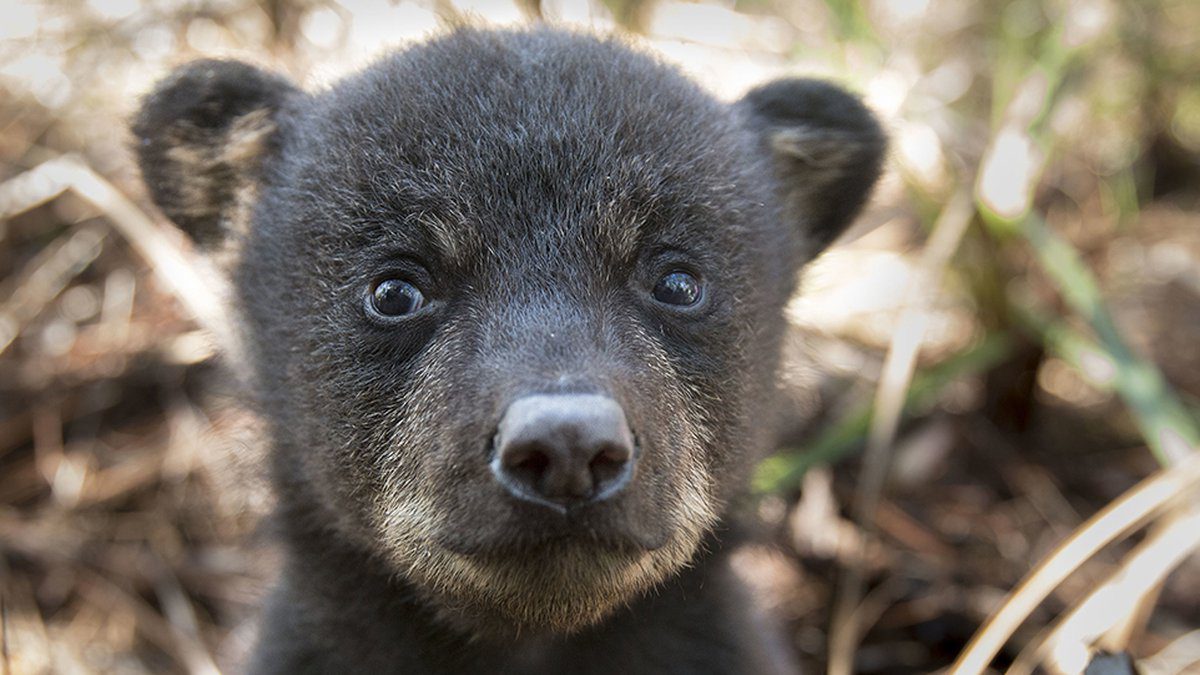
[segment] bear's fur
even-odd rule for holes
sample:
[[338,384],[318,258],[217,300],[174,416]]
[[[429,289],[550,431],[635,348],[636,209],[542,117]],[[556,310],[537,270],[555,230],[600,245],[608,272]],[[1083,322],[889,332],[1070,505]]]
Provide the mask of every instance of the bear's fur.
[[[856,98],[827,83],[794,79],[771,82],[731,105],[718,102],[670,67],[622,43],[545,28],[497,31],[462,28],[386,58],[321,92],[305,93],[278,77],[237,62],[203,61],[184,66],[147,97],[134,127],[145,182],[159,207],[205,249],[229,252],[229,271],[257,405],[268,429],[287,562],[268,606],[252,668],[257,672],[544,673],[762,673],[786,671],[727,568],[725,515],[771,437],[769,419],[786,304],[800,267],[842,231],[867,197],[879,173],[885,142],[880,126]],[[598,392],[620,403],[639,453],[632,481],[613,498],[561,512],[512,497],[487,469],[499,418],[517,396],[561,392]],[[407,316],[383,317],[366,309],[373,284],[394,277],[420,288],[427,305]],[[680,269],[703,284],[703,299],[691,307],[666,306],[651,294],[658,279]]]

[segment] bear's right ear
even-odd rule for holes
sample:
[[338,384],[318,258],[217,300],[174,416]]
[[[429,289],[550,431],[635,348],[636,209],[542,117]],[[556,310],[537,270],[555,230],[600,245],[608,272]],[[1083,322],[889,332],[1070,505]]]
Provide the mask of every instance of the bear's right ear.
[[763,150],[770,155],[777,187],[785,206],[784,216],[803,232],[813,255],[824,248],[842,233],[863,206],[880,174],[887,143],[885,134],[875,117],[857,97],[828,82],[804,79],[780,79],[754,89],[736,104],[750,130],[758,137]]
[[300,92],[285,79],[238,61],[202,60],[182,66],[157,86],[144,100],[132,128],[137,140],[136,151],[145,183],[158,208],[202,247],[213,248],[244,226],[266,162],[278,152],[277,115],[287,100]]

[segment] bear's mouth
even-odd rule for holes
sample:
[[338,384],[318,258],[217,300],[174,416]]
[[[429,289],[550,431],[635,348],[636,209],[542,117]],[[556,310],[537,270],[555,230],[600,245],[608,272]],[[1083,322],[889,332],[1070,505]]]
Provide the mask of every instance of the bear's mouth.
[[499,636],[513,631],[571,633],[598,622],[688,563],[697,543],[686,537],[672,539],[668,545],[655,550],[597,548],[574,539],[549,542],[537,547],[461,556],[445,550],[431,553],[437,564],[427,560],[409,570],[419,590],[450,622],[479,635]]
[[563,515],[519,508],[511,517],[482,530],[471,530],[452,523],[439,529],[433,538],[438,545],[455,554],[474,557],[501,558],[528,555],[533,551],[548,553],[568,547],[603,552],[636,554],[658,550],[669,543],[673,528],[666,527],[661,514],[654,518],[658,527],[651,527],[647,519],[638,519],[624,512],[601,508],[576,510]]

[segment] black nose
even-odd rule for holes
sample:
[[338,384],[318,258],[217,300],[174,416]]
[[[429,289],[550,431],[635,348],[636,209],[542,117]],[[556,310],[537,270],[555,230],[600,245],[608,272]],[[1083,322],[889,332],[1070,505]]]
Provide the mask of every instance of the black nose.
[[619,492],[630,479],[635,461],[633,439],[622,408],[608,396],[589,394],[527,395],[511,403],[500,422],[495,441],[495,455],[491,464],[493,475],[515,496],[560,510],[588,502],[603,500]]

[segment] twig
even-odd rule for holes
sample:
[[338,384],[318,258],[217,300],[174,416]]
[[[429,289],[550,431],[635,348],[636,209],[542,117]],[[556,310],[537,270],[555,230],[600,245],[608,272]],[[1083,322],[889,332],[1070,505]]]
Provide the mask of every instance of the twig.
[[[754,482],[755,489],[762,493],[773,493],[793,486],[813,467],[833,464],[862,445],[869,432],[872,418],[872,403],[868,402],[855,406],[838,420],[828,426],[810,442],[805,443],[803,449],[782,453],[766,459],[760,466]],[[1012,341],[1005,333],[993,332],[985,335],[977,344],[946,359],[924,371],[915,375],[907,393],[904,412],[912,417],[919,417],[933,408],[939,395],[952,383],[966,377],[987,371],[1008,357],[1012,350]]]
[[51,160],[0,185],[0,219],[8,218],[52,199],[69,190],[99,209],[150,265],[160,281],[200,323],[220,336],[227,337],[227,324],[224,320],[218,295],[200,273],[195,265],[145,213],[108,181],[74,156],[68,155]]
[[48,163],[18,175],[0,185],[0,220],[6,220],[37,207],[54,199],[70,188],[51,168],[47,169]]
[[77,588],[81,596],[97,607],[109,607],[111,612],[124,611],[134,620],[137,631],[151,643],[173,658],[177,658],[178,646],[175,633],[168,621],[152,606],[137,594],[123,587],[118,583],[86,567],[76,567],[75,572],[81,579]]
[[1174,675],[1191,672],[1200,667],[1200,629],[1196,629],[1177,638],[1154,655],[1138,662],[1139,670],[1145,675]]
[[1175,519],[1130,554],[1110,577],[1057,623],[1045,639],[1023,650],[1008,671],[1008,675],[1026,675],[1048,656],[1059,672],[1078,672],[1091,658],[1087,647],[1108,630],[1117,625],[1124,616],[1137,609],[1139,599],[1151,592],[1175,567],[1200,546],[1200,507],[1194,507]]
[[72,280],[86,269],[101,253],[105,235],[98,228],[88,227],[59,237],[18,275],[15,289],[0,307],[0,353],[4,352],[21,333],[25,325],[39,315],[66,287]]
[[8,611],[4,589],[0,588],[0,675],[11,675],[11,669],[9,657],[8,624]]
[[1100,511],[1063,542],[1027,575],[976,634],[951,669],[951,674],[962,675],[982,673],[1009,637],[1028,616],[1062,581],[1107,544],[1144,523],[1179,496],[1200,488],[1200,453],[1192,452],[1185,460],[1146,479]]
[[[890,453],[923,340],[931,319],[928,306],[936,291],[936,283],[955,251],[975,213],[970,192],[963,190],[954,196],[935,223],[908,294],[911,300],[902,313],[891,341],[876,394],[870,432],[855,500],[855,521],[867,535],[862,538],[862,547],[870,537],[870,523],[877,509],[890,462]],[[830,635],[829,674],[848,675],[853,672],[854,654],[864,629],[857,609],[863,595],[864,577],[864,555],[854,557],[839,586]]]
[[153,566],[156,567],[154,588],[157,596],[169,621],[169,626],[181,653],[180,655],[191,675],[220,675],[220,671],[201,638],[196,614],[178,581],[166,565],[160,561]]

